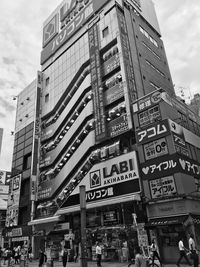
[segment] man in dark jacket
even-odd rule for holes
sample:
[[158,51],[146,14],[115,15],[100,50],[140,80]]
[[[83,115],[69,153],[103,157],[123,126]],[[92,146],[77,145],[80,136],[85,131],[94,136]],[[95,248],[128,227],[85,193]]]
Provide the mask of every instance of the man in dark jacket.
[[40,247],[39,254],[39,267],[42,267],[42,265],[45,264],[43,263],[47,261],[47,256],[46,255]]

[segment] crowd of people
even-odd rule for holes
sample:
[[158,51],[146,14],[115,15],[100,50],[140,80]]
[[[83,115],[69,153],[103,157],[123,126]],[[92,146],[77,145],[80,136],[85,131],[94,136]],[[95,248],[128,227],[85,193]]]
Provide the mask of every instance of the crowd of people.
[[27,259],[31,262],[33,257],[31,245],[30,247],[26,249],[22,246],[16,246],[12,248],[9,247],[5,248],[1,248],[0,246],[0,257],[2,261],[0,262],[4,265],[13,266],[16,264],[20,264],[20,261],[23,260]]

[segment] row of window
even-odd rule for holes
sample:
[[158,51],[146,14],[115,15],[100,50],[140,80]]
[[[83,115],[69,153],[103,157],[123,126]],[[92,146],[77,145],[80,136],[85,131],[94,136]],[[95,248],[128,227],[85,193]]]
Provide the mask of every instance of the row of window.
[[157,59],[161,60],[160,56],[156,53],[153,51],[154,50],[150,48],[146,43],[142,42],[143,45],[154,55]]
[[140,26],[140,31],[144,36],[150,40],[152,44],[154,44],[157,48],[158,46],[158,44],[154,38],[145,30]]
[[47,143],[41,147],[42,153],[43,155],[47,153],[46,152],[50,151],[56,148],[57,144],[58,145],[65,135],[66,134],[77,119],[82,111],[86,105],[92,98],[92,94],[88,94],[81,102],[75,111],[69,119],[66,124],[54,140],[53,140],[48,143]]
[[165,77],[165,74],[162,72],[150,62],[151,61],[146,60],[146,63],[158,73],[163,77]]
[[77,149],[89,133],[94,128],[94,124],[91,120],[86,126],[76,139],[76,141],[70,146],[65,154],[59,162],[52,168],[51,169],[40,173],[39,183],[46,181],[46,180],[55,178],[56,176],[68,161],[72,155]]

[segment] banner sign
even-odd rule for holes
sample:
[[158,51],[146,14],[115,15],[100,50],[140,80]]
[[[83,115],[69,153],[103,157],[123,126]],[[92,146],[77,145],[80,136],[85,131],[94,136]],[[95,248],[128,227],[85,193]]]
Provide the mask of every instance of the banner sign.
[[93,100],[93,104],[95,120],[95,137],[97,142],[105,139],[107,135],[106,134],[106,121],[104,113],[103,89],[102,84],[101,73],[100,54],[99,41],[99,30],[97,24],[96,24],[91,28],[90,28],[88,33],[89,39],[90,64],[91,68],[91,82],[93,94],[94,95]]
[[173,133],[172,132],[173,139],[175,150],[178,153],[186,156],[189,157],[190,153],[189,155],[189,151],[186,143],[184,139],[184,135],[180,135]]
[[136,140],[138,144],[143,144],[148,142],[159,138],[165,136],[169,135],[170,131],[169,126],[168,119],[165,119],[165,120],[155,123],[152,125],[143,130],[140,130],[136,132]]
[[[61,32],[55,36],[56,32],[57,34],[56,27],[56,18],[51,20],[46,26],[45,24],[44,33],[45,37],[42,37],[46,45],[41,53],[41,64],[44,64],[47,59],[51,56],[63,45],[87,22],[89,18],[101,8],[108,0],[100,0],[102,1],[96,0],[71,0],[69,5],[69,9],[65,10],[65,6],[62,6],[60,10],[61,18],[63,22],[65,18],[65,23],[61,23],[64,27]],[[56,37],[52,39],[53,35]],[[53,25],[55,27],[52,27],[52,23]],[[69,19],[66,17],[70,17]]]
[[159,89],[159,90],[152,92],[152,93],[145,96],[141,98],[134,103],[133,104],[133,113],[136,113],[144,110],[153,106],[154,105],[159,103],[162,99],[163,90]]
[[105,101],[106,105],[108,105],[112,103],[118,99],[119,99],[124,96],[124,87],[123,83],[120,83],[116,85],[106,91],[105,92]]
[[181,173],[185,173],[194,177],[200,179],[200,163],[197,162],[193,160],[183,156],[184,155],[172,154],[174,155],[169,155],[160,157],[141,164],[140,163],[141,171],[141,175],[142,179],[149,179],[166,176],[169,175],[180,172]]
[[18,175],[13,177],[12,177],[10,181],[10,185],[8,199],[8,203],[6,219],[6,227],[19,225],[18,224],[18,218],[19,202],[20,198],[21,182],[21,174]]
[[175,183],[174,178],[173,176],[166,176],[168,177],[164,177],[157,179],[149,181],[150,191],[151,191],[151,195],[153,199],[165,196],[169,196],[177,193],[176,187]]
[[144,149],[145,159],[148,160],[154,158],[155,158],[168,154],[168,150],[167,143],[165,138],[161,138],[161,139],[156,140],[144,145]]
[[[109,186],[106,186],[103,188],[92,190],[86,192],[86,202],[88,203],[106,199],[109,200],[109,198],[123,196],[127,194],[132,194],[140,192],[140,186],[139,179],[135,179],[135,180],[125,182],[121,184],[113,184]],[[80,197],[79,193],[75,194],[71,194],[62,207],[67,207],[79,204],[80,202]]]

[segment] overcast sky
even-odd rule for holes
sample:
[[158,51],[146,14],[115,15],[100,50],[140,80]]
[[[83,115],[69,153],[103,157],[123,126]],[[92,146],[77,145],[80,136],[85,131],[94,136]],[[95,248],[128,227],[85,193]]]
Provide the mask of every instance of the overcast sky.
[[[61,0],[0,0],[0,8],[1,12],[0,21],[0,114],[0,128],[4,128],[3,144],[0,159],[0,169],[5,170],[10,170],[11,166],[14,137],[10,135],[15,126],[16,102],[12,100],[13,96],[18,95],[27,85],[31,83],[36,76],[36,71],[40,69],[40,55],[42,40],[42,24],[51,13],[61,2]],[[172,78],[179,94],[182,87],[186,100],[195,93],[200,92],[200,17],[200,0],[153,0],[156,10],[171,72]]]

